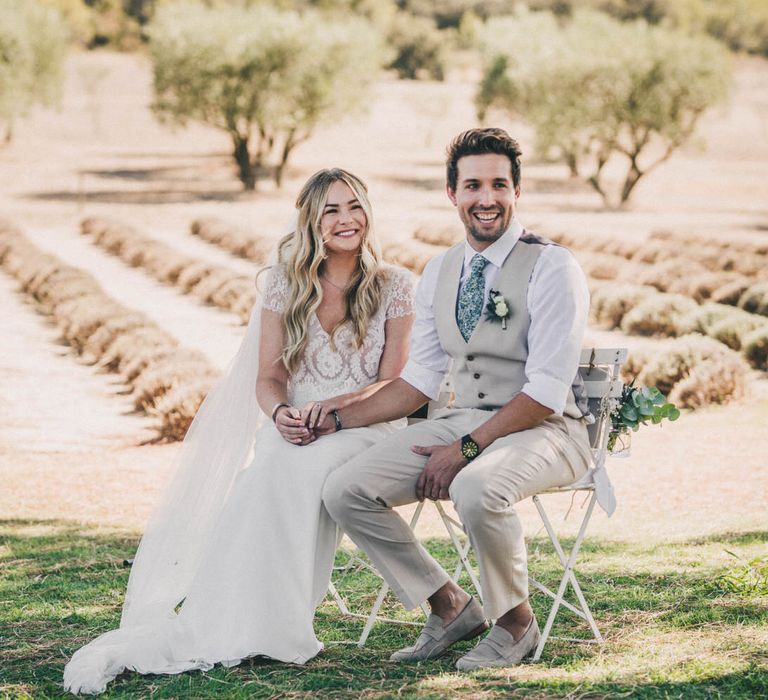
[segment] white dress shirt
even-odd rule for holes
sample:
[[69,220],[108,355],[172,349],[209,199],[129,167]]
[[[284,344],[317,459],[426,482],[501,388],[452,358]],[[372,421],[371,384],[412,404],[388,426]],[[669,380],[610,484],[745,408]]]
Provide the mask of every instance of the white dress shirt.
[[[572,254],[567,249],[551,244],[543,249],[533,270],[527,293],[527,308],[531,319],[528,337],[528,356],[525,367],[526,382],[521,391],[561,416],[577,370],[589,306],[589,294],[585,276]],[[408,361],[400,377],[433,400],[437,398],[445,373],[450,369],[451,359],[440,343],[435,321],[434,307],[438,276],[445,252],[430,260],[424,269],[415,296],[415,317]],[[480,253],[489,261],[484,270],[486,298],[496,279],[501,266],[523,233],[523,228],[514,217],[509,229],[496,241]],[[470,261],[477,252],[466,241],[461,286],[465,284],[471,272]],[[455,304],[455,299],[441,301]]]

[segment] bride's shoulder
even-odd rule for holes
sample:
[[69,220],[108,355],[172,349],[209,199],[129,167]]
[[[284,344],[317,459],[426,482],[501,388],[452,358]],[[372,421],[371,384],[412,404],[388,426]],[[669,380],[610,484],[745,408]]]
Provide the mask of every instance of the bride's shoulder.
[[265,289],[275,285],[286,285],[290,283],[290,272],[286,262],[278,261],[264,268],[259,274],[264,276],[264,282],[263,286]]
[[264,306],[268,309],[279,312],[283,311],[290,289],[290,283],[288,271],[286,266],[283,262],[278,262],[261,271],[257,279],[257,285],[263,295]]
[[380,271],[382,282],[381,295],[383,304],[386,309],[386,316],[390,318],[412,314],[413,310],[414,276],[408,269],[389,264],[383,264]]
[[393,264],[386,263],[381,265],[379,273],[381,277],[383,289],[412,289],[415,283],[414,276],[410,270]]

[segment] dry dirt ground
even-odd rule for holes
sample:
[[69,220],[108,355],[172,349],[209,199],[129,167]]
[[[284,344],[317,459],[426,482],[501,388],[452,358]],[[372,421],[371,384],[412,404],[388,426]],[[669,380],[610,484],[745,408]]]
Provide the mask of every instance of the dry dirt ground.
[[[203,215],[218,216],[266,235],[279,236],[291,218],[293,199],[303,180],[317,168],[337,165],[351,169],[369,182],[381,239],[408,238],[419,223],[452,224],[456,218],[443,191],[443,148],[453,135],[476,123],[472,105],[473,83],[461,74],[446,83],[413,83],[384,79],[376,85],[366,111],[325,127],[298,149],[281,192],[265,183],[257,193],[242,194],[233,173],[226,136],[199,125],[173,131],[159,124],[151,114],[151,70],[145,58],[94,52],[71,56],[61,110],[37,112],[17,127],[14,142],[0,151],[0,215],[16,223],[41,247],[93,273],[109,294],[152,317],[187,346],[201,350],[220,368],[236,350],[242,330],[235,317],[182,296],[102,252],[77,233],[84,216],[111,216],[188,252],[251,274],[255,268],[189,236],[190,220]],[[57,340],[55,329],[17,292],[15,282],[0,272],[0,518],[63,518],[91,523],[95,526],[139,531],[171,467],[178,445],[141,445],[152,435],[150,421],[134,412],[113,376],[96,373]],[[656,228],[669,228],[718,234],[768,235],[768,62],[760,60],[738,60],[730,105],[712,111],[702,121],[698,139],[639,185],[631,211],[606,213],[588,187],[568,180],[563,166],[525,160],[520,217],[528,227],[544,233],[561,231],[598,232],[640,239]],[[594,530],[607,538],[659,541],[765,528],[768,485],[768,403],[765,378],[755,375],[753,396],[740,403],[686,415],[678,422],[636,434],[631,458],[609,463],[620,507],[611,519],[598,512]],[[638,340],[590,329],[591,342],[633,346]],[[527,125],[500,119],[531,153],[533,135]],[[540,528],[529,503],[520,506],[531,533]],[[554,509],[564,516],[570,500],[560,498]],[[438,533],[434,516],[427,516],[426,532]],[[573,512],[563,527],[574,528]]]

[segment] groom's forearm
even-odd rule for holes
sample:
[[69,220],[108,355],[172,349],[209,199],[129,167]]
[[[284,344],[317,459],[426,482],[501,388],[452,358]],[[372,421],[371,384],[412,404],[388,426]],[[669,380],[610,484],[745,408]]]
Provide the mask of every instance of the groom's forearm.
[[427,396],[401,378],[397,378],[382,388],[373,395],[353,405],[339,410],[338,412],[343,428],[361,427],[405,417],[409,415],[425,404],[429,400]]
[[478,444],[482,451],[496,440],[507,435],[537,426],[554,412],[551,409],[537,402],[526,394],[521,392],[499,410],[487,421],[471,432],[471,436]]

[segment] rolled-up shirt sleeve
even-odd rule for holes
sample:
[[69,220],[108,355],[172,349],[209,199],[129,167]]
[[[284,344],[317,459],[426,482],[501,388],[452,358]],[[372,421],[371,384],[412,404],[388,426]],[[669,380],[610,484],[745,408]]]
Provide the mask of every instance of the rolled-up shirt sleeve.
[[528,293],[528,306],[531,320],[528,337],[528,356],[525,368],[527,381],[521,391],[558,415],[562,415],[577,371],[589,308],[589,293],[585,276],[572,254],[567,250],[558,246],[548,246],[542,253],[534,269]]
[[403,380],[433,400],[437,399],[445,374],[451,365],[451,359],[441,345],[437,331],[433,306],[438,276],[443,255],[440,255],[429,262],[423,272],[416,291],[415,300],[415,314],[408,360],[400,375]]

